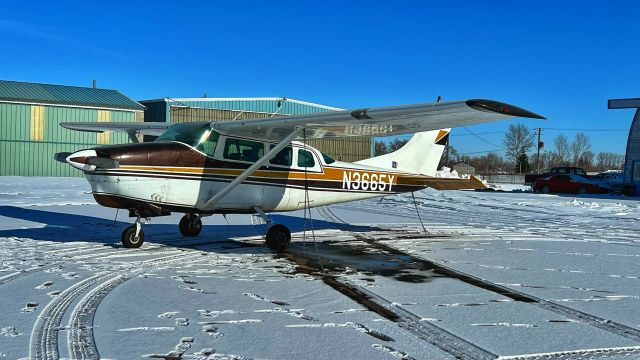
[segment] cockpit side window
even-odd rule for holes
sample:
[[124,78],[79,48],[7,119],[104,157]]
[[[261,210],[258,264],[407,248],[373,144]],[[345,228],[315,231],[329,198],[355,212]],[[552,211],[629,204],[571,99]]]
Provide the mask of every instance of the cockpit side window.
[[227,138],[225,144],[223,155],[225,159],[251,162],[255,162],[264,155],[264,147],[263,143],[239,139]]
[[[289,167],[292,165],[293,151],[292,147],[288,146],[276,154],[273,158],[268,161],[272,165],[286,166]],[[271,145],[271,149],[272,149],[277,145]]]
[[298,167],[300,167],[313,168],[315,165],[315,161],[313,156],[311,152],[304,150],[300,149],[298,152],[298,159],[297,163]]
[[213,157],[215,152],[216,146],[218,142],[219,138],[219,134],[213,130],[209,132],[205,132],[202,137],[200,143],[195,147],[199,150],[203,152],[208,156]]

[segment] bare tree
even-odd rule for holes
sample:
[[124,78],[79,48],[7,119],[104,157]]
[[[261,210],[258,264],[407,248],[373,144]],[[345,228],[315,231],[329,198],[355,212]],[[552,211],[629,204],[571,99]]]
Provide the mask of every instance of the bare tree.
[[591,148],[590,140],[589,140],[588,136],[581,132],[576,134],[575,138],[571,146],[572,158],[574,166],[578,166],[581,159],[586,152],[590,152]]
[[581,167],[582,168],[586,171],[591,171],[593,168],[593,164],[595,156],[594,152],[588,151],[584,151],[586,152],[582,153],[578,161],[577,166]]
[[508,160],[515,164],[524,164],[524,162],[518,160],[523,158],[532,147],[534,143],[534,135],[524,124],[511,124],[505,136],[503,143],[505,147],[505,153]]
[[383,141],[376,141],[375,144],[375,156],[383,155],[384,154],[388,153],[388,150],[385,142]]
[[[453,160],[454,163],[459,157],[459,154],[456,148],[450,145],[449,146],[449,166]],[[441,169],[443,166],[447,166],[447,161],[446,157],[447,157],[446,149],[442,152],[441,158],[437,169]]]
[[401,139],[397,138],[392,141],[392,142],[388,144],[388,150],[389,152],[393,152],[399,149],[406,144],[409,140],[410,139]]
[[555,151],[552,156],[551,162],[550,166],[563,166],[567,165],[569,160],[570,154],[570,150],[568,138],[565,135],[561,134],[554,139]]
[[616,169],[622,169],[624,166],[624,155],[610,152],[601,152],[597,154],[595,167],[598,171],[602,171]]

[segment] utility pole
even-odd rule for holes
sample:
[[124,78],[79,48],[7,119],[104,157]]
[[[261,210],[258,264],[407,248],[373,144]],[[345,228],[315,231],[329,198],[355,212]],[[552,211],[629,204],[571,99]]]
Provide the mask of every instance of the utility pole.
[[538,138],[537,147],[537,161],[536,159],[537,167],[537,173],[540,174],[540,149],[545,146],[543,142],[541,142],[541,133],[543,129],[541,128],[537,128],[537,134]]
[[449,142],[450,136],[448,139],[447,137],[446,148],[445,146],[446,155],[445,166],[448,167],[449,167]]

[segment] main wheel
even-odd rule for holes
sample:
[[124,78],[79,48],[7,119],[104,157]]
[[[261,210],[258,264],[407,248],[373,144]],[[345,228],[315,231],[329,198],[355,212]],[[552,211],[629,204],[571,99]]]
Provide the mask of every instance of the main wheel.
[[142,229],[138,232],[138,236],[136,238],[136,225],[133,225],[126,228],[123,232],[121,236],[121,242],[125,248],[139,248],[143,244],[144,240],[144,233]]
[[583,186],[580,186],[577,190],[578,193],[581,194],[585,194],[587,193],[587,189]]
[[548,185],[544,185],[542,188],[542,193],[543,193],[547,194],[551,192],[551,190],[549,186]]
[[186,214],[188,215],[183,216],[179,223],[179,229],[182,235],[186,237],[190,237],[197,236],[201,232],[202,228],[202,222],[199,216]]
[[267,232],[266,237],[266,243],[269,248],[276,252],[281,252],[285,250],[289,245],[291,241],[291,234],[289,230],[285,225],[277,224],[270,227]]

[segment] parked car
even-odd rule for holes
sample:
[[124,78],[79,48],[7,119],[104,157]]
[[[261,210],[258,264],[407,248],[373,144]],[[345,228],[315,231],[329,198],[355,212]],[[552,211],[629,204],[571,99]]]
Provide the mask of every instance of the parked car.
[[583,194],[590,193],[609,193],[608,189],[598,186],[597,181],[592,180],[584,176],[576,175],[559,174],[537,179],[533,187],[535,192],[550,193],[554,192],[575,193]]
[[599,187],[607,189],[611,192],[616,193],[621,193],[623,188],[624,176],[623,171],[606,171],[590,177],[590,179],[596,182]]
[[540,178],[545,178],[554,175],[566,174],[571,175],[579,175],[584,177],[588,177],[584,169],[577,167],[553,167],[549,172],[542,174],[525,174],[525,185],[533,185],[536,181],[536,180]]

